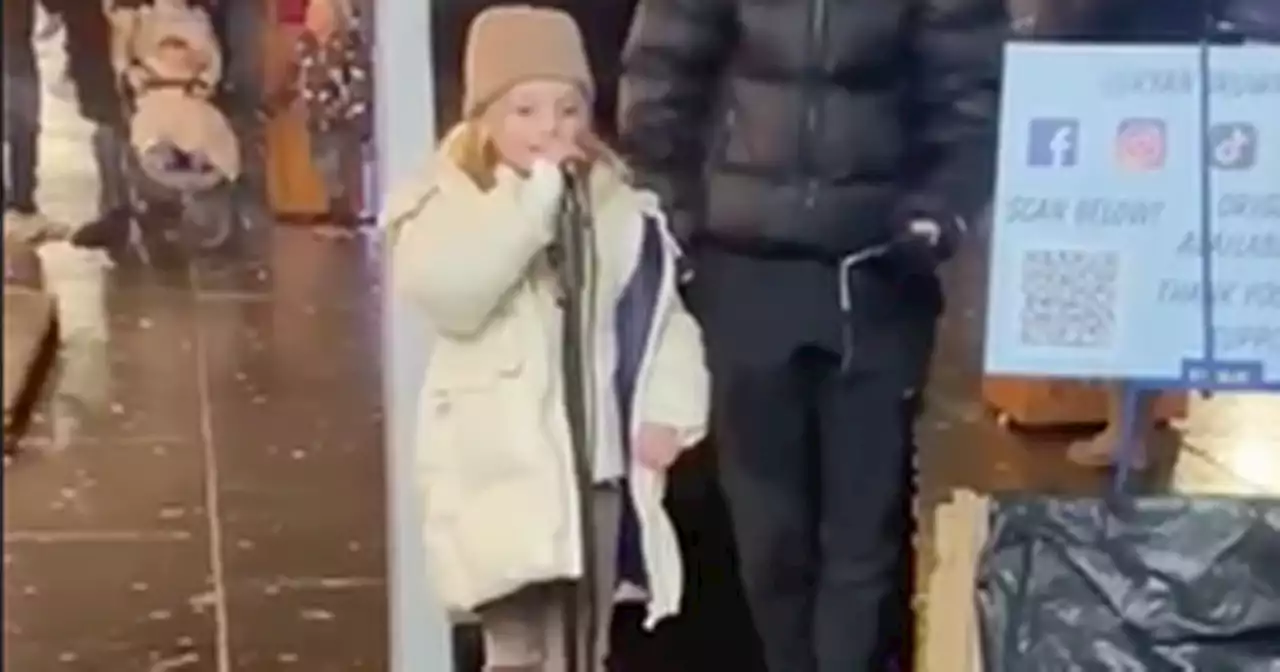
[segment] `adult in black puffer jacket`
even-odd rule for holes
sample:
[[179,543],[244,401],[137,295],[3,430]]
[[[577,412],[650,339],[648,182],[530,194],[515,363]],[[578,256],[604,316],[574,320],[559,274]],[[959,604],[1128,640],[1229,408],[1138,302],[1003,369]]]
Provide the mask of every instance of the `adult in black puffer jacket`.
[[[952,253],[991,195],[1001,47],[1009,25],[1002,0],[641,0],[624,55],[620,108],[620,137],[640,180],[664,196],[695,272],[687,297],[703,323],[716,390],[716,428],[722,479],[733,519],[745,590],[771,672],[879,672],[910,630],[907,587],[914,412],[942,301],[934,268]],[[892,254],[857,267],[841,282],[840,259],[895,241]],[[842,283],[853,301],[843,314],[837,299]]]

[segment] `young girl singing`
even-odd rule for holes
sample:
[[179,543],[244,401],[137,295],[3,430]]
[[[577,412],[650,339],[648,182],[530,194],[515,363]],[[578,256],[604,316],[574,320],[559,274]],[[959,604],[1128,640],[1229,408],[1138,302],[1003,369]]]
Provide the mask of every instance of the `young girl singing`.
[[[593,631],[590,669],[603,671],[613,601],[621,585],[641,587],[647,600],[648,627],[678,611],[682,586],[681,559],[673,529],[662,507],[666,471],[683,451],[703,438],[708,412],[708,386],[700,331],[676,293],[676,249],[654,195],[629,187],[621,161],[590,132],[593,83],[580,34],[569,16],[556,10],[507,5],[484,11],[470,27],[465,63],[464,120],[444,140],[432,177],[395,195],[389,207],[393,286],[421,306],[436,333],[422,391],[418,466],[425,500],[425,535],[436,582],[448,607],[478,614],[485,636],[487,670],[512,672],[566,671],[565,612],[596,613]],[[591,486],[582,494],[576,484],[562,364],[565,353],[561,296],[552,249],[566,187],[561,166],[586,166],[585,189],[589,194],[591,231],[583,356]],[[568,608],[564,584],[590,575],[596,604]],[[588,530],[582,523],[583,505],[591,514]]]

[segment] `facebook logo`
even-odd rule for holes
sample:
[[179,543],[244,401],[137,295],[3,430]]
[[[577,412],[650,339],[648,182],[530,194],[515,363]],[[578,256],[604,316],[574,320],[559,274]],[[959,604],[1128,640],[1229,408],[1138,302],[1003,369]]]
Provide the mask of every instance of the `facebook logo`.
[[1258,128],[1250,123],[1222,123],[1210,127],[1208,140],[1211,166],[1223,170],[1246,170],[1252,168],[1257,163]]
[[1078,161],[1079,131],[1079,121],[1074,119],[1056,118],[1042,118],[1031,120],[1029,128],[1029,138],[1027,162],[1030,167],[1074,167]]

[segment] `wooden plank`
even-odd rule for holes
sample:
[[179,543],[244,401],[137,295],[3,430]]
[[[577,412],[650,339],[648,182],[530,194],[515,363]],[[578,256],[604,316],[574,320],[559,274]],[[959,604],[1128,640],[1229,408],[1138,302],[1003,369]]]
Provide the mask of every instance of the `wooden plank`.
[[[1046,427],[1101,424],[1107,422],[1109,385],[1071,381],[986,377],[982,383],[982,396],[986,403],[1016,425],[1024,427]],[[1186,394],[1163,394],[1156,407],[1156,420],[1170,420],[1185,417],[1187,410]]]
[[3,362],[4,430],[6,450],[13,430],[25,420],[23,415],[34,396],[33,386],[43,379],[46,370],[52,363],[51,351],[56,345],[54,337],[56,314],[53,297],[43,292],[16,287],[5,286],[3,302],[3,332],[4,358]]

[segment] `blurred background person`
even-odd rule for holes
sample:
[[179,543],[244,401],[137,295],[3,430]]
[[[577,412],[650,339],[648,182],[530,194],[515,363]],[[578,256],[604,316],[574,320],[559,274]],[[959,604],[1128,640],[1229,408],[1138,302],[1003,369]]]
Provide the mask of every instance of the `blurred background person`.
[[264,100],[264,69],[268,3],[242,0],[205,0],[205,7],[210,14],[223,56],[225,72],[218,101],[219,107],[230,117],[240,148],[241,176],[236,185],[241,216],[260,237],[274,223],[274,216],[267,204],[267,193]]
[[[97,171],[97,186],[92,206],[65,224],[78,231],[111,230],[127,226],[129,215],[129,191],[124,162],[127,133],[121,99],[111,61],[111,27],[102,2],[81,0],[36,0],[53,21],[64,27],[65,41],[59,48],[65,51],[65,74],[80,118],[92,126],[92,136],[84,157],[77,157],[76,161],[90,162]],[[50,166],[46,169],[54,172],[72,168],[67,165]],[[41,156],[43,162],[55,161],[51,156]]]
[[[39,151],[36,166],[41,182],[37,198],[43,211],[56,201],[59,212],[42,213],[72,228],[80,227],[114,210],[120,202],[118,163],[99,161],[98,142],[104,131],[118,129],[122,123],[122,115],[109,58],[110,29],[101,5],[80,0],[37,0],[34,4],[35,27],[32,41],[39,75],[33,88],[37,95]],[[94,165],[97,173],[91,190],[72,188],[82,176],[80,165]],[[47,184],[45,177],[66,177]],[[72,194],[78,196],[75,203],[67,201]]]
[[307,6],[303,31],[298,38],[286,88],[277,93],[268,106],[274,110],[293,104],[300,104],[305,113],[313,162],[322,179],[329,197],[329,220],[335,223],[356,224],[360,213],[354,199],[362,188],[364,148],[371,136],[371,66],[360,23],[361,19],[350,0],[312,0]]
[[35,0],[4,0],[3,17],[3,56],[4,62],[3,99],[4,155],[4,206],[6,213],[12,212],[22,215],[34,215],[37,209],[35,198],[38,150],[40,83],[32,41],[35,21]]

